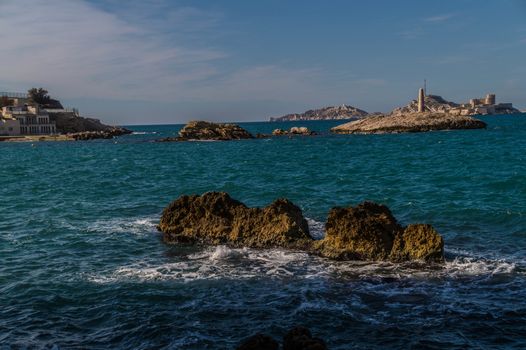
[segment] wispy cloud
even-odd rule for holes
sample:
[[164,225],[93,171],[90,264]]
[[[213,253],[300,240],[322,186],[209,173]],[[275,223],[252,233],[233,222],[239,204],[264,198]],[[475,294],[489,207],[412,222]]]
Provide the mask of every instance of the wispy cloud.
[[424,22],[428,22],[433,23],[443,22],[453,18],[458,14],[455,13],[450,13],[446,14],[437,15],[429,17],[423,19]]
[[60,0],[52,0],[44,2],[20,0],[6,0],[0,6],[0,32],[2,64],[10,69],[3,71],[2,80],[19,84],[45,84],[51,88],[55,88],[65,95],[108,97],[124,97],[133,98],[139,96],[149,98],[153,95],[173,94],[177,90],[183,88],[185,83],[209,78],[215,71],[211,63],[227,56],[224,52],[208,48],[192,47],[182,43],[174,42],[165,35],[123,20],[108,12],[103,11],[85,2]]

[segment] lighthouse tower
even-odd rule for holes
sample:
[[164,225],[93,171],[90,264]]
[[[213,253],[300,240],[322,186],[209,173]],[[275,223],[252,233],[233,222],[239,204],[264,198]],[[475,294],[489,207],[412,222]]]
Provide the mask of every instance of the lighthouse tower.
[[425,96],[424,89],[422,88],[419,89],[418,98],[418,112],[420,112],[420,113],[425,111]]

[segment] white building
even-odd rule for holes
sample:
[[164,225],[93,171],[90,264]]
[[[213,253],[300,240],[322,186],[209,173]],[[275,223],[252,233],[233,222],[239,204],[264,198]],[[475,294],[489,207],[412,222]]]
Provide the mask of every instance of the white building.
[[[37,106],[29,106],[26,105],[22,106],[8,106],[2,108],[2,115],[0,118],[0,127],[4,124],[8,129],[13,128],[9,131],[8,135],[17,135],[15,132],[18,131],[18,135],[32,135],[55,134],[56,132],[56,128],[55,123],[50,121],[48,112],[41,109]],[[2,134],[2,130],[0,129],[0,134]],[[18,121],[18,128],[16,124]]]

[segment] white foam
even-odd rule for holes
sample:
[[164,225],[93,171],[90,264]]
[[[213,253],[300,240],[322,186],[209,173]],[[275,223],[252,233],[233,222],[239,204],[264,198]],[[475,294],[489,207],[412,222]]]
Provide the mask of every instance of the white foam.
[[184,283],[193,281],[227,279],[240,280],[265,277],[280,278],[298,277],[314,283],[322,283],[328,279],[346,280],[351,279],[402,279],[409,278],[421,280],[432,278],[448,279],[490,277],[503,274],[524,273],[525,267],[516,262],[499,259],[485,259],[467,256],[457,256],[452,260],[446,262],[444,266],[437,265],[433,266],[412,262],[399,264],[387,262],[334,261],[310,255],[303,252],[297,252],[280,249],[268,249],[230,248],[225,245],[207,248],[184,257],[179,257],[180,261],[160,263],[156,261],[141,261],[122,266],[110,271],[88,276],[88,280],[94,283],[111,283],[121,281],[175,281]]
[[88,231],[103,233],[121,233],[144,234],[148,234],[156,231],[156,226],[158,221],[158,217],[141,217],[139,218],[116,218],[105,220],[98,220],[89,224],[87,228]]
[[139,131],[135,131],[137,132],[133,132],[132,135],[144,135],[157,134],[157,132],[149,132]]

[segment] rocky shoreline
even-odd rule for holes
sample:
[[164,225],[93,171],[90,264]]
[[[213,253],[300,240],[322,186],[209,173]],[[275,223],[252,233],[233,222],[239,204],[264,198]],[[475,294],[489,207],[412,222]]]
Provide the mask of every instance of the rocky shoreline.
[[423,224],[412,224],[406,227],[400,225],[386,206],[370,202],[365,202],[353,207],[330,209],[326,226],[326,236],[320,240],[315,240],[310,234],[308,224],[302,213],[301,209],[286,199],[278,199],[265,208],[250,208],[223,192],[208,192],[201,195],[185,195],[172,202],[164,209],[158,228],[163,234],[163,241],[168,244],[226,245],[233,247],[268,248],[282,248],[303,251],[323,257],[338,260],[385,261],[400,262],[417,260],[432,263],[444,262],[443,239],[431,225]]
[[449,113],[435,112],[417,112],[395,115],[385,115],[375,116],[343,124],[332,128],[331,132],[339,134],[372,134],[393,133],[416,132],[422,132],[444,130],[473,129],[481,129],[486,128],[487,124],[482,121],[469,116],[455,115]]

